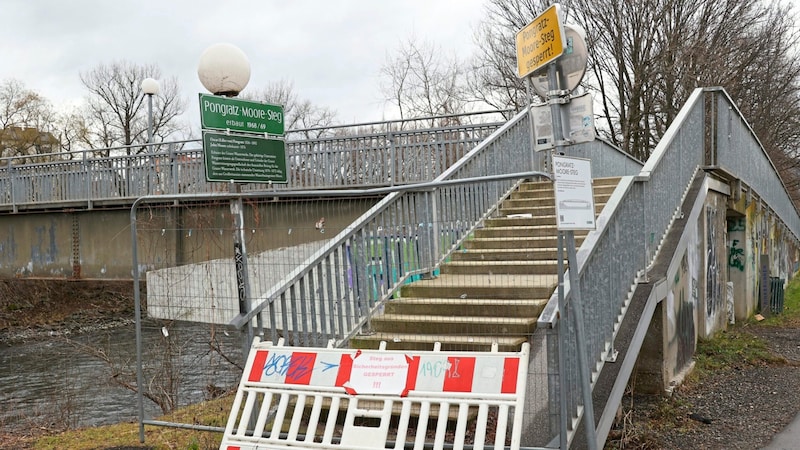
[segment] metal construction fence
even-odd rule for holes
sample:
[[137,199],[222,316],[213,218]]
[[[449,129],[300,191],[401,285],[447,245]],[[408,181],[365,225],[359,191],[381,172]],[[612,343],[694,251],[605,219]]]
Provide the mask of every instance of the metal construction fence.
[[[438,341],[446,351],[490,349],[492,342],[515,346],[533,339],[535,318],[555,285],[555,261],[528,264],[522,270],[536,270],[534,274],[518,273],[516,264],[500,261],[482,246],[500,241],[500,253],[554,254],[553,226],[521,227],[510,237],[490,237],[487,222],[498,218],[498,206],[523,179],[536,178],[540,173],[532,172],[385,189],[382,200],[378,190],[315,193],[315,197],[293,197],[281,192],[270,198],[243,196],[245,265],[237,267],[234,243],[236,231],[230,208],[233,198],[144,204],[136,210],[137,265],[147,282],[146,312],[151,320],[205,322],[228,333],[246,333],[246,322],[254,323],[255,333],[275,342],[283,338],[287,345],[324,347],[330,342],[339,347],[374,348],[386,340],[390,347],[432,350]],[[541,351],[531,365],[529,420],[547,417],[546,359]],[[241,310],[242,291],[252,300],[251,310]],[[237,269],[247,271],[246,286],[241,285]],[[526,248],[522,242],[541,243],[541,248]],[[150,378],[150,364],[144,363],[144,379]],[[243,327],[229,326],[233,321]]]
[[[395,185],[431,181],[502,125],[502,114],[505,110],[479,113],[333,127],[321,129],[287,131],[286,144],[288,184],[244,184],[242,190],[247,191],[359,188]],[[48,154],[26,155],[0,158],[0,208],[8,209],[52,207],[57,204],[69,207],[92,207],[99,204],[129,204],[139,197],[151,195],[201,194],[228,190],[227,183],[206,182],[204,157],[200,139]]]
[[[143,197],[132,209],[132,226],[138,255],[134,267],[147,278],[147,311],[153,317],[231,324],[274,341],[282,337],[291,346],[372,345],[383,339],[391,345],[429,350],[435,341],[452,350],[488,348],[494,343],[512,347],[526,340],[538,343],[532,357],[527,412],[533,442],[543,443],[552,438],[548,422],[548,357],[544,336],[533,337],[537,314],[556,286],[557,240],[551,182],[521,188],[524,180],[547,177],[540,170],[547,160],[530,151],[530,131],[527,113],[518,114],[430,183],[346,191],[293,191],[232,194]],[[639,163],[603,142],[570,147],[579,156],[599,160],[595,176],[627,175],[637,171]],[[244,236],[245,260],[236,270],[235,233]],[[241,231],[235,228],[231,204],[241,199],[244,210]],[[498,219],[511,220],[502,226],[492,222]],[[549,196],[537,191],[551,189]]]

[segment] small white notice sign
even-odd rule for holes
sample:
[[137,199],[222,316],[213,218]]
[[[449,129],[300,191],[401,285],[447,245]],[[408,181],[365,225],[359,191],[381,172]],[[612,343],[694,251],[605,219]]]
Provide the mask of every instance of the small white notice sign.
[[404,395],[408,373],[409,364],[404,354],[390,354],[378,352],[365,352],[357,354],[353,361],[349,383],[346,387],[358,394],[371,394]]
[[590,160],[587,159],[553,155],[552,159],[554,171],[555,193],[557,224],[558,230],[594,230],[596,226],[595,219],[595,207],[594,203]]

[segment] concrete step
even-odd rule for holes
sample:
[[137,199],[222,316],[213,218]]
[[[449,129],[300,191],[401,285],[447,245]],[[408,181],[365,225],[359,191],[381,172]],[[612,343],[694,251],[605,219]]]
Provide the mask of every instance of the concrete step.
[[[557,285],[557,236],[554,195],[552,181],[523,183],[499,208],[500,217],[486,219],[483,228],[476,230],[440,269],[440,275],[436,278],[415,281],[402,287],[398,297],[387,302],[382,313],[370,319],[370,332],[353,337],[351,346],[364,349],[377,348],[383,340],[389,349],[408,350],[432,350],[437,341],[443,350],[487,351],[495,341],[502,351],[518,351],[521,344],[531,338],[538,317]],[[594,180],[595,211],[600,212],[618,183],[618,178]],[[576,244],[581,245],[588,231],[576,232]]]
[[538,316],[547,303],[547,299],[526,299],[510,300],[506,299],[456,298],[432,298],[402,297],[393,299],[385,304],[384,310],[385,314],[402,314],[419,316],[436,315],[496,317],[529,317]]
[[445,274],[478,275],[509,274],[557,274],[558,265],[556,260],[534,261],[516,261],[512,260],[504,261],[451,261],[440,266],[440,273]]
[[555,226],[557,222],[555,215],[545,215],[535,216],[529,213],[512,216],[505,216],[486,219],[484,222],[485,228],[515,226],[541,226],[546,225]]
[[[462,247],[469,251],[475,249],[513,249],[517,250],[524,249],[533,249],[554,248],[558,248],[558,240],[556,235],[551,236],[547,236],[508,238],[505,237],[497,238],[471,239],[463,242]],[[576,245],[580,245],[586,236],[585,232],[580,234],[575,232]]]
[[[499,209],[500,213],[507,216],[512,215],[527,214],[531,214],[534,216],[554,216],[556,212],[555,205],[549,206],[528,206],[524,205],[508,206],[504,203]],[[595,214],[599,214],[605,205],[604,203],[595,203]]]
[[531,334],[535,329],[537,317],[497,317],[475,316],[428,316],[397,314],[382,314],[371,319],[371,328],[374,332],[398,334],[409,333],[434,334],[438,333],[450,335],[484,336],[497,335],[520,335]]
[[475,239],[509,237],[526,237],[547,236],[556,234],[558,230],[555,223],[551,225],[525,226],[498,226],[486,227],[475,230],[473,235]]
[[557,275],[465,275],[443,274],[436,278],[427,280],[419,280],[401,287],[400,297],[465,298],[523,299],[540,299],[549,298],[557,284]]
[[492,343],[498,343],[498,351],[518,351],[523,343],[528,341],[531,336],[477,336],[411,333],[407,334],[383,333],[371,333],[356,336],[350,340],[351,348],[372,349],[378,349],[381,341],[386,342],[386,348],[390,350],[432,351],[436,342],[441,343],[441,351],[487,351],[491,350]]
[[511,207],[524,206],[538,207],[547,206],[551,206],[555,204],[555,196],[546,197],[536,196],[532,191],[528,191],[529,196],[512,194],[511,197],[503,201],[503,206]]
[[518,191],[553,191],[553,185],[552,181],[546,181],[532,181],[525,182],[520,184]]
[[592,183],[594,188],[602,187],[605,188],[609,188],[613,191],[621,179],[621,177],[605,177],[601,178],[593,178]]
[[470,249],[466,248],[451,254],[451,261],[535,261],[550,260],[557,261],[558,253],[558,249],[554,247],[552,248],[521,248],[499,249],[486,249],[476,248]]

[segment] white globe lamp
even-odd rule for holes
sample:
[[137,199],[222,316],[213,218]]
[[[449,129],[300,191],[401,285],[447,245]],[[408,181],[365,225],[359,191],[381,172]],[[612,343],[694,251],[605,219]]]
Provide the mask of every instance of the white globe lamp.
[[233,97],[239,94],[246,86],[250,78],[250,63],[244,52],[232,44],[220,43],[208,47],[201,55],[198,66],[198,77],[205,88],[213,94]]
[[152,78],[145,78],[141,83],[141,88],[144,94],[149,95],[155,95],[159,93],[159,85],[158,81]]

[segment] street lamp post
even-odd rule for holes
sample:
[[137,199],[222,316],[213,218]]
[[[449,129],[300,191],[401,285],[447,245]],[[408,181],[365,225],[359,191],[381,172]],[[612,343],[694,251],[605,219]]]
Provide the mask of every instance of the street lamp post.
[[[137,399],[139,414],[139,436],[140,442],[144,443],[144,420],[143,387],[144,385],[142,363],[142,341],[141,318],[141,306],[138,293],[138,279],[134,287],[136,293],[135,311],[136,345],[137,367]],[[148,135],[147,142],[148,146],[147,151],[150,169],[147,174],[147,195],[151,194],[150,190],[151,182],[151,177],[153,170],[151,151],[151,147],[153,138],[153,121],[152,106],[153,96],[159,93],[159,85],[157,80],[148,77],[143,80],[140,85],[143,92],[148,98]],[[135,255],[136,241],[133,243]]]
[[159,92],[159,86],[158,81],[152,78],[145,78],[141,83],[141,89],[148,99],[148,131],[147,146],[146,150],[149,170],[148,169],[146,180],[147,184],[146,189],[147,190],[146,194],[148,195],[152,194],[151,190],[151,186],[153,186],[152,179],[155,167],[154,167],[152,154],[153,128],[153,96]]
[[[248,58],[238,47],[225,43],[213,45],[205,50],[201,56],[198,66],[198,76],[201,82],[212,94],[233,97],[237,96],[245,87],[249,81],[250,75],[250,64]],[[245,315],[251,311],[251,299],[244,228],[244,210],[241,196],[237,196],[230,204],[234,230],[234,260],[236,272],[238,301],[240,314]],[[252,320],[248,320],[243,329],[243,356],[246,361],[254,336]],[[229,187],[231,193],[237,194],[241,193],[241,186],[231,181]]]
[[151,145],[153,138],[153,96],[159,93],[159,86],[158,81],[152,78],[145,78],[141,83],[141,88],[143,92],[148,98],[148,136],[147,143]]

